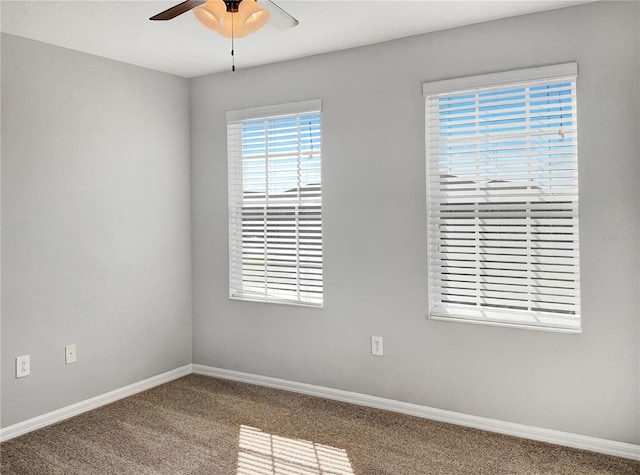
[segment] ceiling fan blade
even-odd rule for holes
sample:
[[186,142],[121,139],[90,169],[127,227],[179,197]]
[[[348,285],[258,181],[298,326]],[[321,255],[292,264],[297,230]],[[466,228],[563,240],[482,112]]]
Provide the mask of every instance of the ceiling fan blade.
[[265,1],[260,1],[260,4],[267,10],[271,12],[271,18],[269,23],[276,28],[282,30],[294,27],[300,22],[274,2],[270,0]]
[[186,0],[168,9],[149,18],[151,20],[169,20],[174,18],[192,9],[205,3],[207,0]]

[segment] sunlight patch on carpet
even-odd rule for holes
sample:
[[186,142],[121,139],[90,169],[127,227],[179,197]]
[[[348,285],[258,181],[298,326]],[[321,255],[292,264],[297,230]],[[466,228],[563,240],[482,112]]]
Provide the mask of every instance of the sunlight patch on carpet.
[[292,439],[266,433],[259,429],[243,425],[240,427],[237,475],[354,475],[349,458],[345,450],[300,439]]

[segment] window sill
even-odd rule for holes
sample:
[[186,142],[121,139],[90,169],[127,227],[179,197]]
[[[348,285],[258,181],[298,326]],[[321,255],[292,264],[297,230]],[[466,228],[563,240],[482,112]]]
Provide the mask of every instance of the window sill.
[[539,325],[532,324],[524,322],[517,322],[506,320],[503,321],[486,319],[480,317],[476,318],[467,316],[460,316],[433,314],[430,314],[427,319],[434,320],[447,321],[451,322],[503,327],[559,333],[576,334],[581,334],[582,330],[578,323],[575,327]]
[[268,299],[261,298],[255,297],[243,297],[235,295],[230,295],[229,298],[230,300],[260,303],[275,304],[291,306],[320,309],[323,308],[323,303],[315,304],[317,303],[308,303],[288,300]]

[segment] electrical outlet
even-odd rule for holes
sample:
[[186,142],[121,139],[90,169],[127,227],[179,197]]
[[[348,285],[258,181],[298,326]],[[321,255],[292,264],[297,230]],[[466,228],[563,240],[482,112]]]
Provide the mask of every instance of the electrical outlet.
[[378,336],[372,336],[371,339],[371,351],[372,355],[379,356],[383,356],[383,338]]
[[68,364],[75,363],[77,359],[76,350],[76,345],[74,344],[70,344],[65,347],[65,363]]
[[19,378],[27,376],[30,374],[30,355],[23,355],[25,356],[20,356],[16,358],[16,378]]

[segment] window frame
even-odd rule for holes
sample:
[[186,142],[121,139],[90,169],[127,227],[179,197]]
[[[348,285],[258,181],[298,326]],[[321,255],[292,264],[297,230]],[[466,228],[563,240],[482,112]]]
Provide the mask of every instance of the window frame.
[[[310,100],[230,111],[226,112],[227,126],[227,149],[228,171],[227,183],[229,248],[229,299],[233,300],[277,304],[313,308],[322,308],[324,304],[324,254],[322,222],[322,103],[320,99]],[[306,114],[318,114],[320,121],[318,127],[320,135],[319,139],[319,170],[320,182],[319,201],[320,209],[318,216],[320,223],[319,237],[320,241],[320,279],[321,291],[318,303],[299,299],[282,298],[266,295],[269,289],[268,282],[265,288],[265,295],[243,293],[244,289],[237,290],[234,286],[234,275],[241,275],[238,281],[241,288],[244,284],[242,264],[238,267],[234,259],[238,252],[243,255],[244,250],[242,236],[242,217],[238,223],[233,222],[234,216],[242,215],[242,209],[245,202],[243,185],[233,186],[234,180],[238,180],[238,171],[240,175],[240,183],[244,183],[242,140],[242,123],[261,120],[280,119],[295,116],[300,116]],[[299,260],[297,260],[296,279],[298,286],[301,278]],[[300,244],[298,236],[296,242],[296,256],[300,255]],[[296,159],[299,166],[303,151],[298,150]],[[234,229],[237,230],[239,225],[240,233],[234,236]],[[298,201],[303,204],[298,191]],[[294,222],[299,223],[299,219],[297,215]],[[270,153],[265,152],[265,161]],[[270,175],[265,168],[265,176]],[[298,137],[301,129],[297,129]],[[262,246],[267,248],[266,243]]]
[[[446,94],[479,93],[488,88],[513,87],[538,81],[572,79],[577,94],[577,84],[578,66],[576,62],[553,65],[428,82],[423,84],[423,92],[425,103],[425,135],[427,223],[427,241],[428,319],[467,323],[567,333],[582,333],[582,315],[580,309],[581,292],[580,288],[579,219],[575,216],[575,238],[574,242],[578,252],[577,259],[575,317],[563,320],[562,317],[554,316],[547,312],[523,311],[512,311],[480,305],[473,310],[470,304],[468,314],[450,307],[447,311],[435,311],[436,301],[434,288],[443,289],[438,285],[434,285],[431,266],[434,259],[432,255],[441,251],[432,250],[431,226],[435,219],[432,215],[432,192],[430,185],[431,161],[440,159],[439,153],[435,159],[430,155],[429,124],[430,126],[429,98]],[[577,97],[573,102],[573,119],[576,123],[575,155],[576,169],[578,161],[577,128]],[[575,184],[575,208],[579,209],[578,180],[576,173]],[[446,309],[446,303],[440,302],[439,310]],[[527,129],[527,139],[531,138],[531,130]],[[532,207],[528,207],[525,211],[530,212]],[[527,312],[532,318],[526,318]]]

